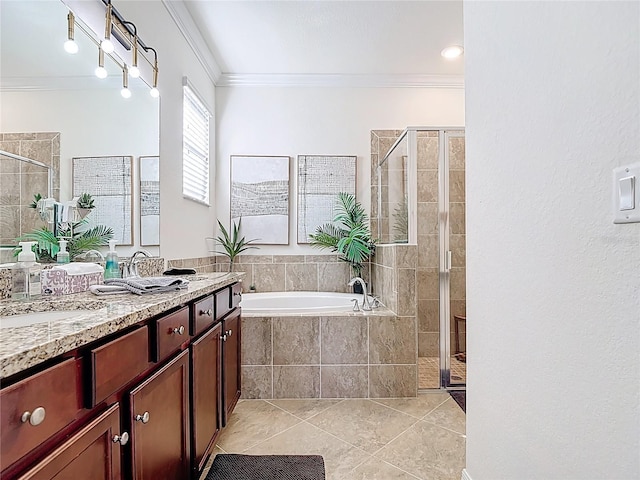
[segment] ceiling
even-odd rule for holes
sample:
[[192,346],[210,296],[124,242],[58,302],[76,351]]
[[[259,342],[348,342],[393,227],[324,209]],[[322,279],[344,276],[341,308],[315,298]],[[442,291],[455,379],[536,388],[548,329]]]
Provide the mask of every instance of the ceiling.
[[464,57],[454,60],[446,60],[439,53],[444,47],[454,44],[463,45],[462,0],[438,1],[325,1],[303,0],[292,1],[204,0],[182,0],[183,4],[213,57],[222,77],[233,78],[256,76],[337,76],[355,78],[395,78],[402,82],[423,80],[429,82],[440,77],[461,81],[464,73]]

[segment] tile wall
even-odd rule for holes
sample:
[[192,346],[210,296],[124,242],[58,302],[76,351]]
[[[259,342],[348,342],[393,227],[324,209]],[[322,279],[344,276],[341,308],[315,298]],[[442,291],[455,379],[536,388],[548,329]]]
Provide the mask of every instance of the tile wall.
[[[34,193],[40,193],[43,197],[47,197],[48,177],[46,169],[20,161],[0,156],[0,245],[7,246],[15,246],[15,239],[25,232],[32,230],[42,223],[34,209],[27,207],[33,200]],[[39,132],[37,133],[0,133],[0,149],[12,153],[38,161],[54,168],[52,194],[53,198],[59,198],[60,132]],[[11,261],[11,250],[4,249],[0,250],[0,263]]]

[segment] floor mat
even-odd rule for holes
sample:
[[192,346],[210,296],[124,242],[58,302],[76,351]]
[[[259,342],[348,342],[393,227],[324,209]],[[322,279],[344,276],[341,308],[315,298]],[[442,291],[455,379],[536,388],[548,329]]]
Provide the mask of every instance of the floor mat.
[[464,412],[466,413],[466,390],[460,390],[458,391],[451,391],[449,392],[451,396]]
[[323,457],[318,455],[251,455],[229,454],[218,454],[215,458],[205,480],[325,480],[325,471]]

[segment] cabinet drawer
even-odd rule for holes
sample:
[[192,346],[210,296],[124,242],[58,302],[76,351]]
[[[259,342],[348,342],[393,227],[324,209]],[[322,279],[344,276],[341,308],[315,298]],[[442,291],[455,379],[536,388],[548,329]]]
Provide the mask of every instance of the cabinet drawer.
[[214,308],[214,298],[212,294],[193,304],[193,309],[191,331],[191,335],[196,335],[203,331],[211,325],[216,318]]
[[239,306],[242,299],[242,284],[240,283],[236,283],[230,287],[231,289],[231,308],[235,308]]
[[154,347],[155,356],[154,360],[157,362],[162,360],[178,349],[183,343],[189,339],[189,308],[185,307],[156,321],[156,327],[155,349]]
[[132,380],[149,367],[148,337],[148,328],[144,326],[137,329],[100,347],[91,350],[91,407],[95,406]]
[[227,287],[215,293],[216,319],[220,319],[228,313],[231,309],[231,291],[230,287]]
[[4,389],[0,392],[1,430],[1,463],[3,468],[9,466],[25,454],[70,423],[82,409],[81,380],[81,364],[79,359],[69,359]]

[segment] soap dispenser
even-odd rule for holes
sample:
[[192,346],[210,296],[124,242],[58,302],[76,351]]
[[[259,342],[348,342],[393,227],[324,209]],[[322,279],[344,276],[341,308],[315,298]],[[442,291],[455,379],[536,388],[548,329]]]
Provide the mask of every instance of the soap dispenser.
[[115,250],[116,240],[111,239],[113,240],[109,240],[109,247],[110,249],[106,256],[106,262],[104,276],[105,279],[115,278],[119,278],[121,277],[118,260],[118,256]]
[[66,249],[66,248],[68,241],[60,239],[59,243],[60,247],[60,251],[58,252],[56,256],[56,260],[58,264],[66,264],[70,263],[70,256]]
[[18,256],[18,262],[13,265],[11,274],[12,280],[12,299],[21,300],[35,299],[39,297],[41,293],[41,265],[37,263],[35,254],[31,248],[38,242],[20,242],[21,251]]

